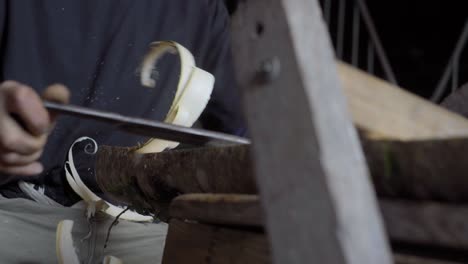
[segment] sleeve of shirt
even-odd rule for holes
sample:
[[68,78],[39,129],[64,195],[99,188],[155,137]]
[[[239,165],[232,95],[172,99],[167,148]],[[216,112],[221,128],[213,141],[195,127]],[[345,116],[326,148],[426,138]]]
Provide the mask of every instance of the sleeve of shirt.
[[215,76],[216,80],[211,99],[200,119],[202,126],[207,129],[243,136],[246,134],[246,126],[243,115],[238,88],[236,83],[231,52],[231,46],[229,16],[223,1],[217,0],[210,0],[209,6],[211,21],[211,30],[210,41],[208,45],[208,52],[204,61],[204,68]]
[[0,0],[0,48],[2,47],[4,31],[6,18],[6,11],[7,7],[6,4],[6,0]]

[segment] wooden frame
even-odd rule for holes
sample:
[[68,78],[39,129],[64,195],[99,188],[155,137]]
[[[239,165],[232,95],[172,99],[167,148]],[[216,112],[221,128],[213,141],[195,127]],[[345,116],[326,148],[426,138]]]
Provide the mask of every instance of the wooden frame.
[[253,158],[255,171],[266,221],[267,232],[271,243],[274,263],[354,263],[358,264],[391,263],[390,255],[364,159],[346,104],[339,80],[330,41],[316,0],[256,0],[241,2],[233,20],[233,48],[236,60],[236,71],[242,91],[250,135],[253,141]]

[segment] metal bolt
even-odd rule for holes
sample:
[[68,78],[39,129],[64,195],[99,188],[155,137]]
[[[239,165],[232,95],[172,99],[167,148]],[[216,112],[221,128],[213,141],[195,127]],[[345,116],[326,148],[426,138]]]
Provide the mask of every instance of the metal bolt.
[[281,66],[280,61],[277,57],[272,57],[274,58],[269,58],[263,61],[260,66],[258,73],[258,79],[263,83],[267,83],[271,82],[276,79],[279,75],[281,70]]

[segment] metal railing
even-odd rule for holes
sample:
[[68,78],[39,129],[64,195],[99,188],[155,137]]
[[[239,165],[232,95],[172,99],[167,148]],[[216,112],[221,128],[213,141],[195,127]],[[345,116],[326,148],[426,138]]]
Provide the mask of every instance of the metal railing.
[[[390,63],[383,45],[365,0],[321,0],[324,18],[328,26],[330,32],[334,37],[333,42],[337,58],[369,72],[371,74],[376,74],[376,67],[381,67],[385,79],[393,84],[397,84],[397,79]],[[460,74],[461,58],[468,41],[468,18],[447,64],[438,83],[434,90],[430,99],[435,102],[439,102],[449,88],[453,93],[460,85]],[[366,63],[363,65],[362,59],[365,58]],[[364,49],[367,54],[360,54]],[[349,53],[345,52],[347,48],[351,50]]]
[[467,19],[463,28],[460,36],[456,44],[448,64],[445,69],[431,98],[431,100],[435,102],[439,102],[445,93],[447,89],[451,86],[451,92],[455,91],[459,86],[459,73],[461,56],[465,48],[468,38],[468,19]]
[[[376,63],[381,67],[385,78],[393,84],[397,84],[397,80],[393,70],[389,61],[366,3],[364,0],[321,0],[323,10],[324,18],[329,28],[330,32],[334,32],[336,36],[334,43],[337,58],[369,72],[374,75]],[[345,38],[347,27],[346,26],[347,20],[352,22],[351,32],[352,31],[351,45],[346,45],[347,38]],[[345,47],[351,47],[351,56],[346,57]],[[366,57],[366,65],[365,67],[359,62],[362,57]],[[347,18],[348,14],[347,10],[352,8],[352,18],[349,20]],[[366,55],[360,55],[362,49],[361,45],[365,45]],[[362,44],[361,38],[366,38],[366,44]],[[365,26],[364,30],[361,29],[361,25]],[[336,28],[332,28],[335,23],[336,21]],[[366,33],[365,37],[361,36]],[[336,10],[336,12],[331,11]]]

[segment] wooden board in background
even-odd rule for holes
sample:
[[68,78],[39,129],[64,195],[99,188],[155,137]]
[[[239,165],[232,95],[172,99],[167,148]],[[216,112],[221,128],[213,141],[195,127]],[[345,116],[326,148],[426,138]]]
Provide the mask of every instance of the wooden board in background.
[[173,200],[170,207],[170,215],[172,218],[185,219],[220,225],[227,225],[249,227],[258,227],[263,228],[264,224],[263,214],[260,207],[260,203],[258,195],[226,194],[186,194],[180,196]]
[[468,136],[468,120],[459,115],[449,111],[418,96],[410,93],[383,80],[377,78],[360,70],[342,63],[338,63],[338,69],[339,75],[354,123],[361,128],[381,136],[401,140],[418,140],[437,139],[455,137],[464,137]]
[[414,256],[398,254],[394,254],[395,264],[466,264],[466,262],[458,262],[442,260],[434,259],[427,258]]
[[163,256],[163,264],[185,264],[189,263],[198,264],[245,264],[249,263],[262,264],[272,263],[271,261],[269,245],[265,235],[263,233],[225,227],[201,224],[173,219],[170,223]]
[[[450,249],[455,252],[468,251],[468,205],[455,205],[432,202],[421,202],[381,199],[379,203],[389,238],[396,243],[400,243],[425,246],[429,246],[429,254],[431,248]],[[181,196],[175,200],[171,206],[171,217],[178,219],[186,219],[212,225],[227,225],[248,228],[256,227],[256,230],[263,230],[263,216],[258,197],[254,195],[216,194],[189,194]]]

